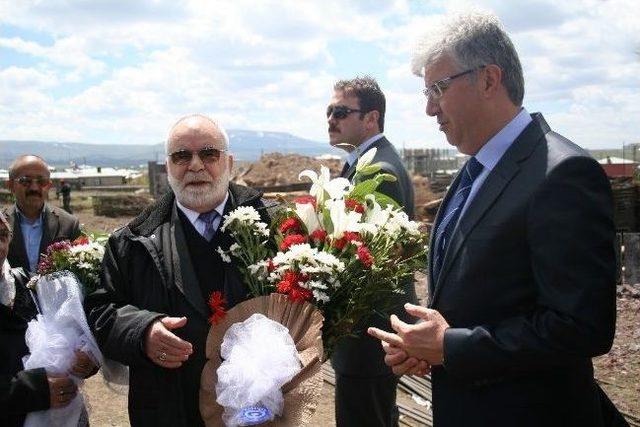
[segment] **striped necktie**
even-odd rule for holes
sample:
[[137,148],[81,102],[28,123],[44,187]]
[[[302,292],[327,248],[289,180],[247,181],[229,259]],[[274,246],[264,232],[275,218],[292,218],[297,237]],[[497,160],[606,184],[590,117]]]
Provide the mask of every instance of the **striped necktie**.
[[200,214],[198,218],[206,224],[203,236],[207,241],[211,241],[216,231],[214,227],[214,222],[218,215],[217,210],[212,210],[212,211]]
[[474,181],[478,176],[483,168],[482,164],[475,159],[475,157],[471,157],[465,166],[462,175],[455,193],[451,198],[447,206],[444,214],[436,230],[434,244],[433,273],[434,281],[436,284],[442,267],[442,263],[451,237],[471,190]]

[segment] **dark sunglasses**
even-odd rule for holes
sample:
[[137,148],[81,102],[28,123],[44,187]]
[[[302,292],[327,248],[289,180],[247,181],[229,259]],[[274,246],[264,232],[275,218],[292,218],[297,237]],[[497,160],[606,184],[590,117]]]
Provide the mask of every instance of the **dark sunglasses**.
[[326,112],[327,120],[333,115],[334,118],[340,120],[346,118],[350,114],[354,112],[363,112],[359,109],[352,109],[346,106],[340,105],[335,106],[333,105],[329,105]]
[[26,187],[32,186],[30,185],[35,182],[38,186],[42,187],[45,186],[50,183],[50,179],[49,178],[41,177],[35,177],[35,178],[27,176],[22,176],[16,179],[16,181],[20,183],[22,185]]
[[175,165],[185,165],[189,164],[192,160],[194,154],[197,154],[201,161],[206,164],[216,162],[220,159],[222,153],[227,150],[223,150],[211,147],[206,147],[195,152],[187,150],[178,150],[167,155]]

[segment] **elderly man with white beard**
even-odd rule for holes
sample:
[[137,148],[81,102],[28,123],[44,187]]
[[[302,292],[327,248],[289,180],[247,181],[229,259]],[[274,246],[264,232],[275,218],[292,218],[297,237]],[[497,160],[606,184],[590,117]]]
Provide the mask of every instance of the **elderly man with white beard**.
[[100,288],[86,298],[86,310],[90,325],[105,356],[130,366],[129,417],[132,426],[203,426],[199,405],[200,376],[206,360],[204,351],[210,313],[207,303],[213,293],[221,292],[228,309],[247,298],[248,291],[235,267],[222,261],[215,249],[229,246],[231,237],[219,229],[223,215],[240,206],[252,206],[269,222],[267,204],[255,190],[229,182],[233,162],[227,134],[218,122],[202,115],[191,115],[181,119],[171,128],[166,145],[168,177],[171,191],[110,237],[105,254]]

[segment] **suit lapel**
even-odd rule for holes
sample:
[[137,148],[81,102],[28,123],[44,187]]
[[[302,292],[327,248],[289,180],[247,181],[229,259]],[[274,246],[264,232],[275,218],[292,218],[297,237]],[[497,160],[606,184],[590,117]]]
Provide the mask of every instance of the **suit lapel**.
[[[443,265],[437,283],[433,287],[430,282],[430,301],[429,306],[434,306],[447,275],[467,237],[520,170],[519,163],[523,161],[530,156],[539,141],[549,129],[541,115],[533,114],[533,120],[516,139],[487,177],[464,214],[452,235],[443,260]],[[450,190],[438,213],[438,220],[450,196]],[[450,188],[456,188],[458,176]],[[434,277],[430,269],[430,279]]]
[[[177,206],[174,202],[171,220],[171,251],[175,285],[185,297],[188,302],[196,309],[196,311],[206,318],[208,317],[208,309],[199,286],[199,282],[188,251],[186,239],[182,225],[177,212]],[[181,248],[180,253],[177,248]]]
[[42,236],[39,249],[40,254],[45,252],[47,248],[54,238],[58,235],[59,225],[59,219],[57,215],[51,210],[46,203],[43,208],[43,221],[42,225],[43,229]]
[[13,256],[7,256],[11,259],[10,263],[12,267],[26,266],[25,270],[29,270],[29,263],[28,258],[24,244],[24,239],[21,228],[17,210],[15,204],[8,212],[7,218],[13,231],[13,237],[10,243],[9,250],[9,254]]

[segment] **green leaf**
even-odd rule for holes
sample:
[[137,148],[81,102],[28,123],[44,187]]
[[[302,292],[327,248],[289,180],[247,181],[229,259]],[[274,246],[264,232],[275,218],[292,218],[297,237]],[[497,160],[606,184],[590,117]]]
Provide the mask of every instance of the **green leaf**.
[[377,202],[381,207],[385,207],[387,205],[391,205],[396,208],[400,208],[400,205],[392,198],[382,193],[378,192],[374,192],[371,194],[373,194]]

